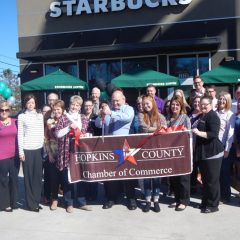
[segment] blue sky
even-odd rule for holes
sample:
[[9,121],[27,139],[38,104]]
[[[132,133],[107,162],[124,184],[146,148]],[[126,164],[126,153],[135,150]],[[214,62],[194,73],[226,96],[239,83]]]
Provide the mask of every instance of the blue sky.
[[[13,70],[15,74],[19,73],[19,69],[17,66],[19,66],[19,62],[17,58],[16,57],[16,52],[18,52],[18,41],[17,22],[17,18],[16,1],[18,0],[9,0],[5,1],[1,1],[0,8],[1,12],[0,17],[1,41],[0,50],[0,73],[5,69],[9,68]],[[13,65],[17,65],[15,66],[11,66]]]

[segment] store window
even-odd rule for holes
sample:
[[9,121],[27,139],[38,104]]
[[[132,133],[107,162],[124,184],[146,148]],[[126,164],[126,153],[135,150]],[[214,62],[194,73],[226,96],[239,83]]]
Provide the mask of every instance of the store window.
[[198,61],[199,71],[198,75],[200,75],[204,73],[205,72],[209,71],[209,55],[204,54],[200,54],[198,57]]
[[123,73],[128,72],[134,71],[139,68],[142,68],[151,69],[156,71],[157,69],[157,57],[147,57],[143,58],[131,58],[125,59],[122,61],[122,65]]
[[104,60],[106,61],[102,61],[88,62],[88,79],[90,84],[96,82],[100,81],[109,82],[114,78],[120,75],[121,73],[121,64],[120,60]]
[[184,55],[170,56],[169,59],[169,73],[174,76],[178,77],[180,80],[182,79],[193,78],[195,75],[199,75],[209,70],[209,54],[196,54],[192,55]]
[[75,62],[71,62],[67,63],[57,63],[45,64],[45,75],[49,74],[58,70],[59,69],[60,69],[65,72],[73,76],[78,77],[78,72],[77,63]]

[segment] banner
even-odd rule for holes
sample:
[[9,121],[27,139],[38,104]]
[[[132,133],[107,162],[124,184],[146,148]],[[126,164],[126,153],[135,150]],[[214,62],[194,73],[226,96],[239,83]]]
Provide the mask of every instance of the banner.
[[101,137],[81,138],[78,145],[75,145],[74,150],[70,155],[69,178],[70,182],[87,181],[96,181],[132,179],[150,178],[172,176],[188,174],[192,172],[192,140],[190,131],[178,131],[180,132],[164,133],[160,133],[155,135],[149,134],[136,134],[124,136],[105,136],[104,139]]

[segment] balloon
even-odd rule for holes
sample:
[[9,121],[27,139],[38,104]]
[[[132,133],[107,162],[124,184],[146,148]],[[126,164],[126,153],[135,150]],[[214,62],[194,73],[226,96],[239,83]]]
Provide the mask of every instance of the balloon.
[[7,101],[10,106],[14,105],[15,101],[16,100],[14,96],[10,96],[7,100]]
[[100,97],[100,99],[104,101],[108,101],[109,99],[109,97],[106,91],[102,91],[104,92],[101,92]]
[[108,83],[107,86],[106,90],[109,96],[111,96],[113,91],[116,87],[114,84],[110,83]]
[[103,79],[96,79],[96,87],[97,87],[102,91],[104,91],[106,87],[106,81]]
[[10,88],[6,87],[3,92],[2,94],[5,99],[8,99],[12,94],[12,90]]
[[6,84],[4,82],[0,82],[0,94],[4,94],[3,93],[5,89],[6,88],[7,88]]

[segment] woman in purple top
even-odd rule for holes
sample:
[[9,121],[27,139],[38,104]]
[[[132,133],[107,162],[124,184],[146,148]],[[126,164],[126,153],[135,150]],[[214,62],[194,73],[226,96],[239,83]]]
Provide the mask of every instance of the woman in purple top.
[[17,130],[16,123],[16,119],[10,118],[10,108],[9,104],[5,101],[0,103],[0,161],[0,210],[3,210],[7,212],[12,212],[12,210],[17,208],[17,183],[19,167],[19,162],[16,157]]

